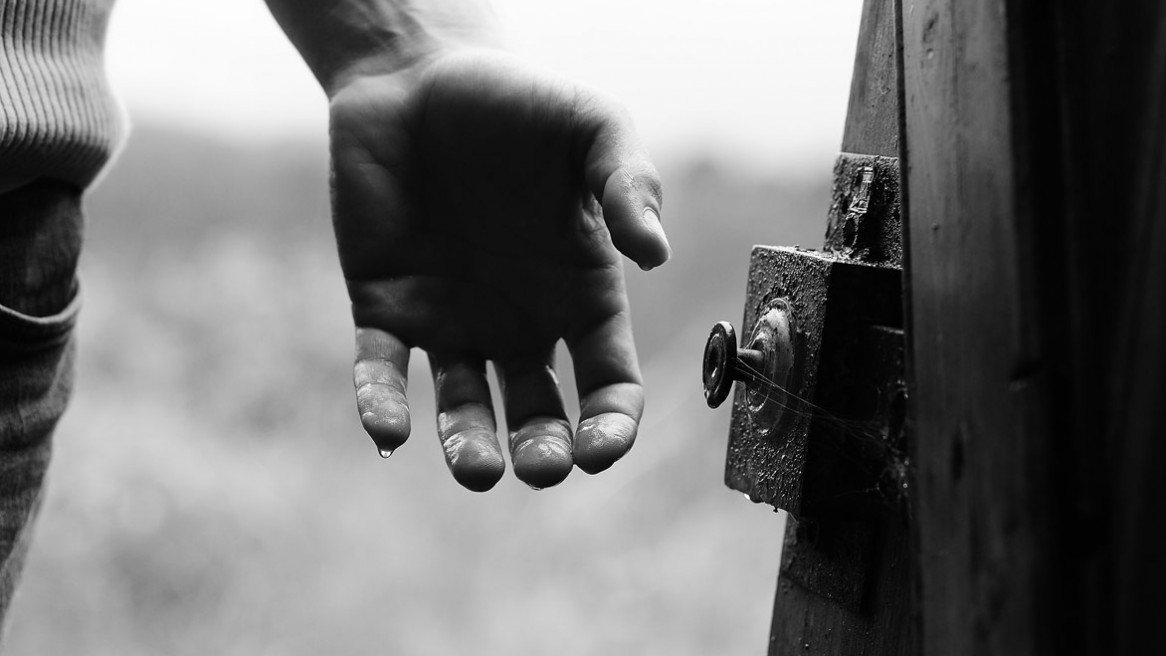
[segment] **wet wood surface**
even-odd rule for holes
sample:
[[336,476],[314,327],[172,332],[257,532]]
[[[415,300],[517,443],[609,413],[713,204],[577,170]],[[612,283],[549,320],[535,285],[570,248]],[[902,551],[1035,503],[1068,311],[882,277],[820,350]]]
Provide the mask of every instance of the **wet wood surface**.
[[959,655],[1037,653],[1038,636],[1026,628],[1042,623],[1037,596],[1051,575],[1048,563],[1049,474],[1043,458],[1051,435],[1042,406],[1049,389],[1038,364],[1044,360],[1033,304],[1027,303],[1033,272],[1024,262],[1030,248],[1017,232],[1020,213],[1004,3],[952,0],[906,1],[904,9],[904,80],[906,88],[907,194],[914,382],[911,402],[916,450],[916,514],[921,563],[924,653]]
[[[883,498],[881,507],[862,516],[835,512],[801,520],[789,517],[775,601],[768,653],[772,656],[788,654],[873,655],[912,655],[920,653],[913,593],[916,581],[907,508],[900,496]],[[892,175],[897,179],[877,181],[883,185],[893,181],[893,203],[882,202],[865,220],[879,222],[875,232],[890,234],[893,241],[900,241],[898,194],[900,141],[902,114],[897,0],[869,0],[865,1],[842,149],[843,153],[879,156],[878,176]],[[835,205],[832,209],[828,249],[864,260],[877,250],[882,255],[870,261],[896,267],[901,265],[901,248],[848,248],[840,220],[862,183],[850,184],[856,172],[841,165],[835,171]],[[889,437],[895,448],[902,448],[901,424]],[[824,381],[822,391],[843,381]],[[812,479],[817,476],[812,467],[805,474]],[[902,328],[901,316],[892,325]],[[900,492],[903,480],[894,484]],[[838,190],[847,190],[840,200]]]
[[924,654],[1151,654],[1166,607],[1162,536],[1166,407],[1166,192],[1166,6],[1159,2],[1108,3],[934,0],[904,0],[904,80],[906,91],[906,203],[914,384],[911,403],[915,441],[916,512]]

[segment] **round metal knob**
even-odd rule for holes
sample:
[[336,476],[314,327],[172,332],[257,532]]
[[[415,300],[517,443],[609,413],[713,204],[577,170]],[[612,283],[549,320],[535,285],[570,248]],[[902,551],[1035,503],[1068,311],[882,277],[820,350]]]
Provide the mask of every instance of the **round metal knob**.
[[745,373],[743,364],[756,370],[764,360],[763,354],[757,350],[739,348],[734,327],[729,322],[721,321],[714,325],[705,346],[703,358],[702,377],[705,399],[710,408],[717,408],[728,398],[734,380],[745,380],[749,377]]

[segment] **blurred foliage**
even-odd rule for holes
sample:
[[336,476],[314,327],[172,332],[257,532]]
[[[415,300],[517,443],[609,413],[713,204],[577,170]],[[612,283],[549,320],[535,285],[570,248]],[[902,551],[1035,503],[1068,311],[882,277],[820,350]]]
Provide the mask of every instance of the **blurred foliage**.
[[[140,126],[117,165],[89,199],[88,249],[82,265],[85,309],[79,331],[80,355],[76,398],[58,432],[49,492],[10,625],[6,654],[173,655],[457,654],[760,654],[765,650],[783,523],[768,507],[752,505],[722,485],[727,412],[704,407],[699,384],[699,357],[708,326],[722,317],[739,321],[749,247],[754,242],[816,245],[825,221],[827,170],[818,185],[758,181],[761,176],[735,176],[711,163],[661,164],[666,184],[665,224],[676,254],[672,263],[648,274],[630,266],[629,283],[649,404],[636,448],[611,471],[592,478],[577,471],[560,487],[535,493],[509,475],[493,492],[478,496],[460,489],[447,474],[432,424],[433,402],[424,356],[411,365],[414,436],[391,460],[382,461],[359,427],[350,385],[351,327],[327,218],[326,149],[319,143],[236,146]],[[570,388],[569,361],[560,376]]]

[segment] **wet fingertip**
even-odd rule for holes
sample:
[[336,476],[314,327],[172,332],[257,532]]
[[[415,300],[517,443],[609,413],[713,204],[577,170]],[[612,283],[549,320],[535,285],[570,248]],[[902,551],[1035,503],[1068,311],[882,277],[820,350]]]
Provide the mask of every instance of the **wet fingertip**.
[[564,481],[568,476],[573,466],[569,461],[565,464],[560,462],[553,465],[542,463],[536,467],[524,468],[515,467],[516,476],[530,488],[537,491],[556,486]]
[[452,473],[456,482],[469,491],[481,493],[491,490],[501,479],[504,473],[504,467],[485,467],[470,469],[460,469]]
[[473,492],[485,492],[493,488],[505,473],[505,461],[497,450],[484,445],[471,443],[462,447],[457,456],[456,462],[450,465],[450,469],[453,476],[460,485]]
[[635,440],[637,429],[637,423],[625,414],[609,413],[582,421],[576,432],[573,453],[575,464],[586,473],[594,475],[608,469],[630,449]]
[[411,423],[408,415],[387,417],[368,412],[361,415],[361,422],[364,429],[376,445],[383,458],[388,457],[408,439],[411,431]]
[[574,464],[570,449],[558,440],[541,440],[537,438],[528,442],[511,455],[515,474],[522,482],[535,489],[541,489],[557,485],[567,478]]

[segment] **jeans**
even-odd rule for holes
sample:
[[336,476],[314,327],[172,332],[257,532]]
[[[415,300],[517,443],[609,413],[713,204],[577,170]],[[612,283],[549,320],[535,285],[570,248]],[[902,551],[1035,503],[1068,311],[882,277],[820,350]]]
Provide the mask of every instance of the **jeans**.
[[41,179],[0,195],[0,623],[5,617],[21,571],[44,490],[45,476],[50,457],[52,432],[67,403],[71,388],[74,345],[71,336],[78,308],[76,272],[83,226],[80,189],[66,183]]

